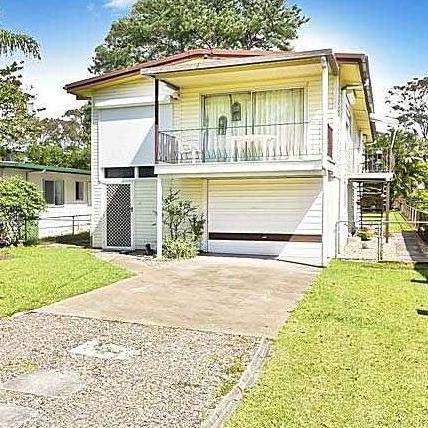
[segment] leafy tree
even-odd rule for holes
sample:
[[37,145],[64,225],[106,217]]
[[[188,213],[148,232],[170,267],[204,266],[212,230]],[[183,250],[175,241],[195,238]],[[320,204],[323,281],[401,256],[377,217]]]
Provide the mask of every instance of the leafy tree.
[[403,85],[399,85],[395,86],[389,91],[388,96],[387,103],[391,108],[394,114],[401,124],[401,128],[408,132],[416,133],[423,138],[428,140],[428,76],[421,78],[415,78]]
[[13,62],[12,64],[0,69],[0,157],[4,157],[9,152],[24,150],[29,143],[34,139],[38,129],[38,125],[35,111],[32,107],[33,95],[24,90],[21,80],[22,63]]
[[40,49],[39,45],[36,40],[29,36],[24,34],[12,32],[3,28],[0,28],[0,55],[9,55],[13,54],[17,52],[22,52],[24,55],[33,57],[39,59],[41,58],[40,53]]
[[301,9],[294,5],[290,6],[286,0],[138,0],[131,9],[129,15],[114,22],[104,42],[95,49],[95,56],[90,71],[94,73],[100,73],[132,65],[143,61],[173,54],[194,48],[204,48],[290,50],[290,40],[297,39],[297,31],[308,19],[302,15]]
[[[392,153],[394,165],[394,179],[392,183],[391,192],[392,200],[399,197],[407,198],[422,186],[428,187],[428,165],[425,159],[428,154],[428,148],[425,140],[415,134],[402,131],[398,131],[392,147]],[[385,150],[388,150],[391,145],[392,139],[392,135],[388,133],[383,134],[379,134],[375,147]]]
[[0,180],[0,242],[2,245],[9,244],[15,245],[19,243],[22,231],[25,225],[26,220],[33,219],[38,216],[41,211],[45,208],[46,202],[36,185],[27,181],[20,177],[15,177],[7,178]]
[[90,126],[91,122],[90,113],[90,105],[86,104],[82,108],[68,111],[60,118],[48,118],[40,120],[38,126],[39,132],[34,142],[30,144],[27,151],[21,155],[25,160],[39,164],[88,169],[90,168]]

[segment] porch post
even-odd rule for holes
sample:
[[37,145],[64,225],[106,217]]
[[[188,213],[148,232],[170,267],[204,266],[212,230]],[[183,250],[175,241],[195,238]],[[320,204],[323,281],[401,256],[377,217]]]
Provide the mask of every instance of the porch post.
[[390,242],[389,241],[389,236],[390,228],[389,224],[390,216],[390,181],[387,181],[386,185],[386,189],[384,188],[386,192],[385,200],[386,210],[386,214],[385,218],[386,222],[385,231],[386,243]]
[[159,151],[159,80],[155,78],[154,84],[155,94],[154,113],[155,117],[154,124],[155,130],[154,128],[155,133],[154,138],[154,163],[157,163],[159,158],[158,159]]
[[322,57],[321,60],[322,73],[321,80],[321,100],[322,116],[321,131],[322,153],[322,163],[324,171],[324,174],[322,178],[322,241],[321,262],[322,266],[326,266],[328,262],[328,255],[330,240],[328,227],[329,223],[328,218],[328,202],[327,190],[329,183],[327,164],[328,129],[328,109],[329,105],[328,101],[329,91],[329,75],[328,62],[326,57]]
[[162,201],[163,203],[162,177],[158,175],[157,180],[157,189],[156,193],[157,197],[156,201],[156,220],[157,242],[157,258],[162,258],[163,233],[163,216]]
[[322,56],[321,61],[322,72],[321,81],[321,94],[322,122],[321,126],[322,132],[322,150],[323,162],[325,166],[327,161],[328,137],[328,119],[329,97],[329,70],[327,58]]

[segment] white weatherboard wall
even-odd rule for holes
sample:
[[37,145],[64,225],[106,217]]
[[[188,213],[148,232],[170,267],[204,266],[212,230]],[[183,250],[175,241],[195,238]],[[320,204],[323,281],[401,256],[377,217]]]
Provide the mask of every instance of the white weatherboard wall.
[[147,179],[135,180],[134,183],[134,199],[135,245],[137,249],[145,248],[147,244],[150,244],[152,249],[156,249],[156,179],[148,178]]
[[[154,80],[149,78],[139,77],[134,81],[117,85],[112,85],[95,91],[92,95],[92,119],[91,134],[92,150],[91,155],[93,215],[91,229],[92,243],[93,247],[102,247],[105,227],[105,180],[102,175],[104,167],[118,167],[150,165],[154,164],[154,144],[153,140],[154,112]],[[146,232],[149,237],[152,232],[148,231],[147,218],[151,216],[141,206],[137,200],[135,216],[137,230],[135,243],[139,246],[144,246]],[[173,91],[164,84],[160,84],[160,97],[162,104],[160,108],[160,112],[164,121],[170,121],[168,102]],[[139,198],[145,185],[136,182],[135,191]]]
[[[155,163],[154,156],[154,107],[150,105],[133,107],[108,108],[100,110],[99,129],[99,144],[100,166],[104,168],[107,167],[118,167],[152,165]],[[169,104],[160,106],[160,119],[163,123],[167,123],[171,124],[172,118],[172,112]]]
[[330,177],[327,181],[325,192],[326,192],[326,197],[327,205],[324,213],[327,217],[327,229],[325,232],[325,236],[324,240],[326,245],[327,252],[327,256],[329,259],[335,257],[337,242],[340,246],[342,243],[337,241],[337,233],[343,232],[343,228],[340,228],[337,223],[339,220],[340,196],[340,182],[338,178],[334,177]]
[[[291,179],[279,179],[210,180],[208,184],[208,231],[218,233],[263,233],[301,235],[322,235],[322,194],[321,179],[317,178]],[[208,249],[212,252],[244,254],[257,254],[277,256],[279,259],[317,265],[321,265],[321,242],[288,242],[244,241],[209,240]]]

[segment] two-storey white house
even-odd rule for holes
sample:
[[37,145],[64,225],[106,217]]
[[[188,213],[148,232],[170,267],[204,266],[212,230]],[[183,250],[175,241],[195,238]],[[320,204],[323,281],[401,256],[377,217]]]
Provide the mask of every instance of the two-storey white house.
[[162,255],[162,196],[172,183],[199,206],[206,219],[203,248],[207,252],[274,256],[283,260],[324,266],[334,254],[342,233],[336,222],[355,217],[353,179],[363,176],[363,147],[373,141],[374,129],[369,116],[374,111],[367,56],[360,54],[340,54],[328,49],[302,52],[233,51],[197,49],[66,85],[65,89],[78,97],[92,101],[92,243],[94,247],[118,249],[139,249],[149,244]]

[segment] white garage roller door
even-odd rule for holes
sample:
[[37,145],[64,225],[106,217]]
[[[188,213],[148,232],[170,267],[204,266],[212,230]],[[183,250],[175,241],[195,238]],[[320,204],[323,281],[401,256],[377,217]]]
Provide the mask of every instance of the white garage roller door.
[[321,178],[289,179],[264,179],[210,180],[208,184],[208,231],[209,235],[208,248],[210,252],[277,256],[280,259],[317,265],[321,264],[322,205]]

